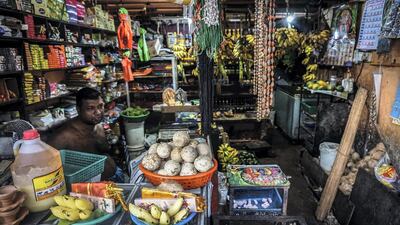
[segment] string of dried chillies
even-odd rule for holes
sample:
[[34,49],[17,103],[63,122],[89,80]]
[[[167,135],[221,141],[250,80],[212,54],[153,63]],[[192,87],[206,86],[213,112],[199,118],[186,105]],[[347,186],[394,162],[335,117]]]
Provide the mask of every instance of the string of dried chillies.
[[[267,117],[269,115],[273,101],[274,75],[275,61],[274,63],[275,41],[275,0],[255,0],[256,11],[255,16],[256,20],[255,25],[255,51],[254,79],[253,83],[254,87],[254,91],[257,96],[257,119],[260,120]],[[267,6],[268,10],[266,11]]]

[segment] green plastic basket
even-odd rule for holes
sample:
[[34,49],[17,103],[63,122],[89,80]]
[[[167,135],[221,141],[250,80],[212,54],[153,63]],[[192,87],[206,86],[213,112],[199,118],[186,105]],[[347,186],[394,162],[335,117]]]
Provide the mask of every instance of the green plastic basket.
[[72,183],[84,182],[89,180],[103,173],[104,169],[105,161],[107,158],[106,156],[75,151],[65,150],[60,150],[64,173],[66,183],[69,190]]

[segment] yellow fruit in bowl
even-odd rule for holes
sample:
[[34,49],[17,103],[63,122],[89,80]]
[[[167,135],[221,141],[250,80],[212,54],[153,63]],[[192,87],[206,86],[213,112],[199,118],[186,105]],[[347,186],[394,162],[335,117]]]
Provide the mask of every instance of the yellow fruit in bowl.
[[85,199],[80,198],[75,200],[75,206],[80,210],[88,210],[92,211],[94,208],[94,207],[93,203]]
[[85,220],[89,219],[92,213],[92,211],[90,210],[83,210],[79,212],[79,216],[81,220]]
[[66,195],[62,195],[64,196],[55,196],[54,199],[56,203],[60,206],[66,207],[72,209],[77,209],[76,205],[75,204],[75,200],[76,198]]

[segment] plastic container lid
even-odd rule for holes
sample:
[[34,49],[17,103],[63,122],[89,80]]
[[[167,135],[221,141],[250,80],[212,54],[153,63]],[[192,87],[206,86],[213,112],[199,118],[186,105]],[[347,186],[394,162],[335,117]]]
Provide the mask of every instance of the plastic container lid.
[[33,129],[25,131],[23,133],[23,140],[31,140],[39,138],[40,135],[39,134],[37,130],[36,129]]

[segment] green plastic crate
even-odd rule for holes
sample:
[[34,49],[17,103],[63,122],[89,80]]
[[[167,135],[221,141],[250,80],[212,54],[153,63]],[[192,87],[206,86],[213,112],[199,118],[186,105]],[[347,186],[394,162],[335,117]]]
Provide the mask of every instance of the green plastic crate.
[[104,169],[105,161],[107,158],[106,156],[75,151],[65,150],[60,150],[65,179],[68,189],[70,189],[72,183],[84,182],[89,180],[103,173]]

